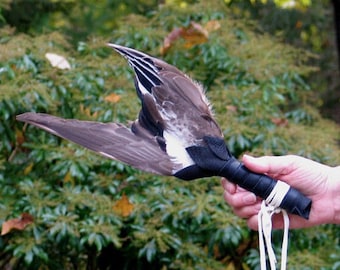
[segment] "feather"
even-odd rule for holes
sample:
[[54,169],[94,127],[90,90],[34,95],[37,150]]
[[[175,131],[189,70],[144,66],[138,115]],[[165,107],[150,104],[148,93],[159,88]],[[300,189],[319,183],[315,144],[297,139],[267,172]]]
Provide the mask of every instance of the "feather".
[[[60,137],[69,140],[109,158],[123,162],[136,168],[145,171],[157,174],[166,175],[172,175],[173,170],[173,166],[168,155],[160,149],[159,145],[155,137],[141,128],[138,122],[134,122],[132,130],[120,124],[112,123],[104,123],[89,121],[81,121],[73,119],[64,119],[46,114],[29,112],[17,116],[17,120],[29,123]],[[140,129],[143,132],[135,132]]]
[[113,44],[107,44],[127,59],[135,74],[135,84],[137,93],[142,102],[142,108],[137,119],[129,126],[113,123],[103,123],[61,118],[45,114],[35,113],[26,113],[17,116],[17,120],[29,123],[56,135],[76,143],[105,156],[125,163],[143,171],[164,175],[173,175],[184,168],[195,164],[186,150],[187,147],[205,144],[203,137],[208,136],[223,138],[222,133],[212,114],[210,105],[204,93],[202,86],[195,82],[175,67],[163,61],[133,49]]

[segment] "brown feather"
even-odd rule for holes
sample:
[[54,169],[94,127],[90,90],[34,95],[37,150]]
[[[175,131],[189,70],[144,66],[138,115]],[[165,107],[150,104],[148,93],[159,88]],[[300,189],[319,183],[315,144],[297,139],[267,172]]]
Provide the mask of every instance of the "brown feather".
[[[26,122],[36,126],[63,138],[71,141],[110,158],[121,161],[138,169],[149,172],[164,175],[172,175],[174,169],[169,157],[160,147],[155,137],[144,131],[142,137],[137,136],[128,128],[122,125],[114,123],[103,123],[88,121],[82,121],[71,119],[64,119],[46,114],[34,113],[25,113],[17,116],[17,120]],[[134,122],[135,127],[139,126],[138,122]],[[138,129],[144,130],[142,127]]]

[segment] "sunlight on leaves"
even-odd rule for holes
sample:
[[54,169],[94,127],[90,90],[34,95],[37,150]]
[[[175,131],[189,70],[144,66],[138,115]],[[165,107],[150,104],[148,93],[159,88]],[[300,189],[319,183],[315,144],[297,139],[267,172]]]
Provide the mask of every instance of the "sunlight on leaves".
[[298,9],[302,9],[311,5],[311,0],[275,0],[274,3],[278,6],[286,9],[290,9],[294,8]]

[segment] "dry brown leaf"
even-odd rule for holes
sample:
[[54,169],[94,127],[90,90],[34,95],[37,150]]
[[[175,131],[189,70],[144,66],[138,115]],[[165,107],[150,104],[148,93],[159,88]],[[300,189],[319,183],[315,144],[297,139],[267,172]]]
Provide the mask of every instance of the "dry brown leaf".
[[117,94],[113,93],[111,93],[111,94],[105,97],[104,100],[108,102],[115,103],[119,102],[119,101],[121,98],[121,96]]
[[213,247],[213,250],[214,258],[218,259],[216,258],[220,258],[221,254],[219,248],[219,246],[215,244]]
[[128,197],[124,194],[123,194],[120,200],[116,201],[116,202],[113,207],[112,206],[114,212],[124,217],[125,217],[129,216],[132,212],[134,208],[134,205],[129,201]]
[[196,45],[201,44],[207,42],[210,33],[219,29],[221,26],[220,22],[216,20],[211,20],[206,23],[204,27],[200,24],[195,22],[191,22],[189,26],[187,27],[174,28],[165,38],[163,43],[163,47],[161,49],[161,53],[164,54],[173,46],[178,39],[184,39],[184,48],[188,49]]
[[227,111],[234,113],[237,112],[237,107],[233,105],[227,105],[226,107]]
[[285,118],[273,118],[271,119],[272,123],[273,123],[277,126],[281,126],[284,127],[288,126],[289,123],[287,119]]
[[164,54],[173,46],[178,39],[182,39],[185,41],[184,44],[184,48],[188,49],[196,45],[201,44],[207,42],[209,33],[208,32],[205,28],[201,25],[195,22],[191,22],[189,26],[187,27],[176,28],[171,31],[165,38],[163,43],[163,47],[161,49],[161,53]]
[[24,135],[22,131],[23,130],[18,129],[15,129],[15,131],[16,141],[17,145],[22,145],[20,144],[24,143],[25,139]]
[[302,21],[298,20],[295,25],[295,28],[300,29],[301,29],[303,25]]
[[28,175],[32,170],[34,166],[34,163],[30,163],[29,165],[25,167],[24,171],[24,175]]
[[232,260],[231,263],[230,261],[226,267],[226,270],[236,270],[235,264]]
[[205,30],[209,33],[210,33],[219,29],[220,29],[221,25],[219,21],[217,20],[210,20],[212,21],[208,21],[204,27]]
[[7,234],[11,231],[15,229],[16,230],[23,230],[30,224],[32,224],[34,220],[33,216],[27,213],[23,213],[20,218],[16,218],[5,221],[2,225],[2,228],[1,235],[3,235]]
[[165,37],[162,48],[161,49],[161,53],[164,54],[168,51],[173,44],[181,37],[181,34],[183,30],[183,28],[175,28]]
[[72,185],[76,184],[74,182],[74,178],[72,176],[70,171],[68,171],[65,176],[63,180],[65,184],[66,183],[70,183]]
[[184,45],[186,49],[187,48],[190,48],[196,45],[201,44],[207,42],[209,33],[199,24],[194,22],[191,22],[190,26],[184,29],[182,36],[185,40],[186,41]]
[[89,108],[87,108],[82,104],[80,104],[80,109],[79,107],[81,114],[83,114],[87,116],[87,117],[97,119],[98,113],[99,112],[95,112],[91,114],[91,112]]

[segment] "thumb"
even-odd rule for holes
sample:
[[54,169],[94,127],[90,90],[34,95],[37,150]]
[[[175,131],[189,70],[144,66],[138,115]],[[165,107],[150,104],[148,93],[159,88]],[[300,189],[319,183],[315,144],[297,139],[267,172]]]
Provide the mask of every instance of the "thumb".
[[271,156],[253,157],[248,155],[244,155],[242,159],[243,162],[247,168],[254,172],[259,173],[265,173],[271,175],[275,175],[282,174],[284,175],[290,173],[289,169],[290,170],[294,170],[292,169],[296,166],[291,166],[294,164],[295,160],[294,156]]

